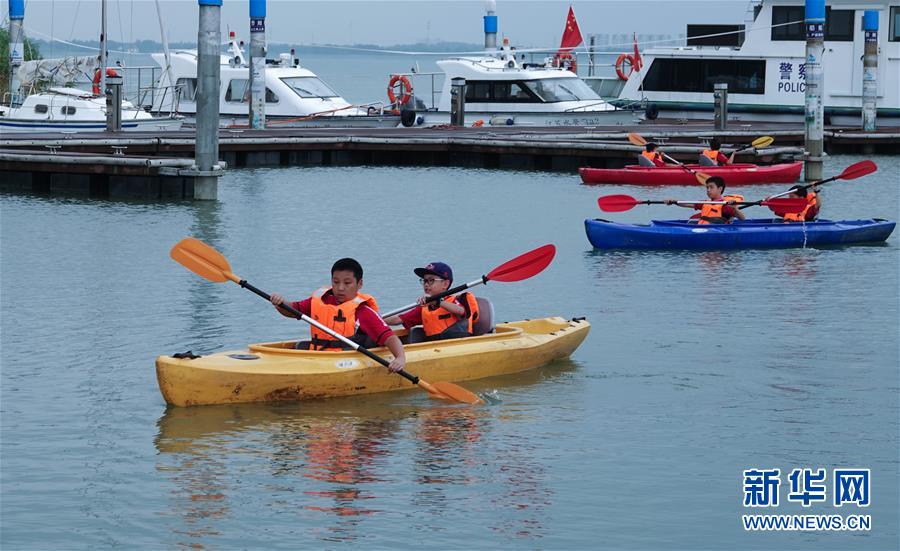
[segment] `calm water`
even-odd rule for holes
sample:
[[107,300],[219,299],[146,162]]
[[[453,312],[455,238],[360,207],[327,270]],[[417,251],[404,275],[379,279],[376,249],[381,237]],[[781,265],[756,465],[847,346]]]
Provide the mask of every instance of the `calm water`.
[[[214,204],[122,202],[15,195],[1,195],[2,378],[0,384],[3,549],[201,548],[218,549],[268,548],[595,549],[898,548],[900,392],[898,369],[898,236],[884,246],[721,253],[604,253],[592,251],[583,231],[583,218],[600,216],[595,198],[611,192],[650,198],[701,198],[700,187],[657,189],[587,187],[568,174],[431,168],[331,168],[229,170]],[[460,407],[436,403],[419,390],[297,404],[167,409],[158,391],[153,362],[158,354],[192,350],[197,353],[305,334],[307,327],[277,315],[266,302],[234,285],[207,283],[167,258],[171,245],[191,234],[222,250],[236,273],[263,289],[301,297],[325,281],[335,258],[354,255],[366,268],[365,287],[387,308],[410,302],[419,289],[411,268],[439,258],[452,264],[459,280],[471,280],[513,256],[551,241],[559,250],[549,270],[526,282],[482,286],[501,320],[552,315],[587,316],[594,330],[572,358],[523,374],[468,383],[464,386],[495,398],[490,406]],[[871,533],[748,533],[741,528],[743,469],[781,468],[783,503],[793,467],[849,467],[872,468],[872,505],[865,510],[814,503],[804,514],[871,514]],[[880,157],[878,174],[829,186],[823,197],[828,218],[898,217],[897,180],[900,158]],[[612,216],[635,221],[686,214],[685,210],[655,205]],[[825,171],[832,175],[860,158],[831,156]],[[782,185],[742,188],[752,199],[785,189]],[[801,513],[800,506],[783,504],[773,513]]]

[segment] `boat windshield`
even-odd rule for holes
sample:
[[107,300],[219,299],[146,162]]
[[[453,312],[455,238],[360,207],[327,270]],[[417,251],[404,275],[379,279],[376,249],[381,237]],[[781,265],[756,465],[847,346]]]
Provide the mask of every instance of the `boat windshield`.
[[576,77],[570,78],[561,78],[534,80],[523,82],[527,87],[545,102],[577,101],[582,100],[601,100],[600,96],[582,80]]
[[280,79],[302,98],[326,98],[339,97],[339,95],[325,83],[316,77],[290,77]]

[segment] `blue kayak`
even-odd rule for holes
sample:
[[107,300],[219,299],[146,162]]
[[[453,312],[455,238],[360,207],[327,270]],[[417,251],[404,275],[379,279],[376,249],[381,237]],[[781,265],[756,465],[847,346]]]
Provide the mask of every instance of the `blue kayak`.
[[837,221],[821,220],[803,223],[785,223],[779,220],[765,219],[750,219],[729,224],[710,225],[699,225],[682,220],[655,220],[648,224],[639,225],[613,222],[599,219],[586,219],[585,225],[588,238],[594,247],[601,249],[708,249],[782,248],[881,242],[885,241],[894,229],[896,222],[880,219],[851,220]]

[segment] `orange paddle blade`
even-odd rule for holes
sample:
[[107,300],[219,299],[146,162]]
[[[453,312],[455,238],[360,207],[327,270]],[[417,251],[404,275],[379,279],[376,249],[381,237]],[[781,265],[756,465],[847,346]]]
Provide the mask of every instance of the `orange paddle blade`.
[[459,386],[452,383],[446,382],[424,383],[428,386],[422,386],[423,380],[418,383],[429,392],[432,397],[444,399],[469,404],[476,404],[485,403],[482,399],[475,394]]
[[493,281],[506,282],[518,281],[529,278],[543,271],[552,261],[555,256],[556,249],[553,244],[547,244],[519,256],[495,268],[487,274],[486,278]]
[[630,143],[637,146],[644,146],[647,144],[647,140],[643,138],[640,134],[632,132],[627,134],[627,138]]
[[695,172],[695,177],[700,184],[702,185],[706,185],[707,180],[711,177],[710,175],[702,172]]
[[598,207],[605,212],[621,212],[629,210],[641,202],[631,196],[622,194],[611,195],[598,198]]
[[170,255],[174,260],[198,275],[214,282],[224,282],[230,280],[238,282],[239,278],[233,274],[226,258],[220,253],[208,245],[195,238],[185,238],[176,244],[170,251]]

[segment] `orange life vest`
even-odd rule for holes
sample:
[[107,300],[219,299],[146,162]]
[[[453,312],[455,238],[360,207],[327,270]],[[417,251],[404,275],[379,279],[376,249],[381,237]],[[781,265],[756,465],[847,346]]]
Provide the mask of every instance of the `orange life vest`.
[[817,194],[809,191],[806,197],[807,201],[807,206],[802,211],[796,212],[786,213],[782,216],[785,222],[802,222],[806,221],[808,212],[814,207],[818,207],[818,203]]
[[641,155],[651,161],[655,165],[656,158],[657,159],[661,159],[661,154],[658,152],[652,152],[642,151]]
[[720,151],[716,150],[707,149],[702,152],[702,154],[712,160],[716,164],[714,165],[719,165],[718,158]]
[[[311,298],[310,317],[339,334],[348,338],[352,337],[357,331],[356,309],[365,304],[377,312],[378,307],[374,297],[359,292],[354,299],[340,304],[328,304],[323,301],[324,296],[332,287],[325,286],[315,291]],[[310,350],[325,350],[330,351],[343,349],[343,343],[311,324],[311,341]]]
[[[724,204],[703,204],[701,210],[698,224],[719,224],[730,223],[730,219],[726,219],[722,213]],[[733,201],[743,201],[744,197],[740,195],[727,195],[722,198],[723,201],[735,200]]]
[[[455,315],[442,307],[437,308],[433,310],[427,306],[423,306],[422,311],[422,318],[423,326],[426,336],[431,337],[442,333],[459,322],[464,318]],[[477,321],[479,313],[476,298],[470,293],[463,293],[458,296],[450,296],[443,299],[446,302],[457,304],[468,309],[469,314],[468,318],[467,329],[470,334],[473,332],[473,326],[475,321]],[[462,304],[463,299],[466,304]]]

